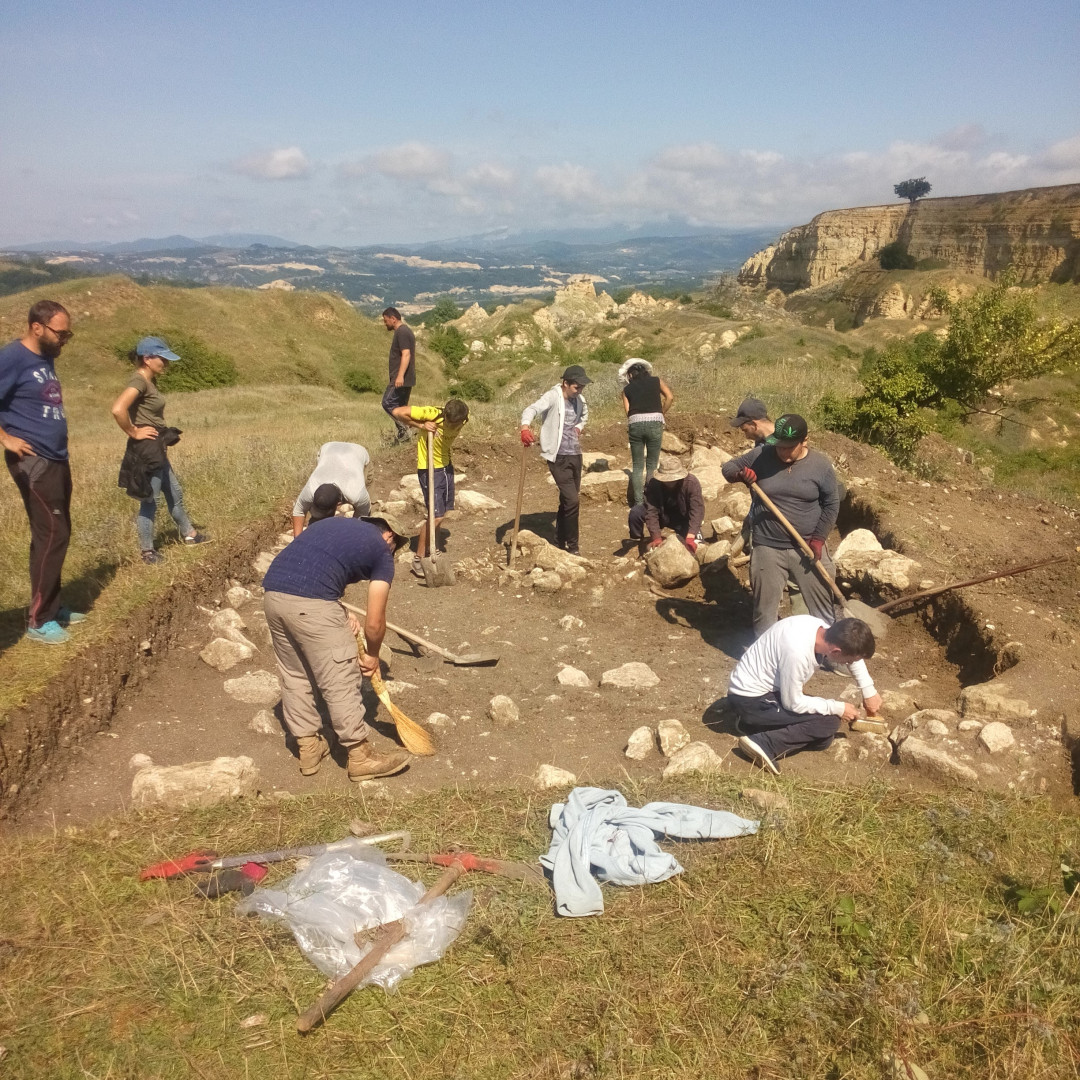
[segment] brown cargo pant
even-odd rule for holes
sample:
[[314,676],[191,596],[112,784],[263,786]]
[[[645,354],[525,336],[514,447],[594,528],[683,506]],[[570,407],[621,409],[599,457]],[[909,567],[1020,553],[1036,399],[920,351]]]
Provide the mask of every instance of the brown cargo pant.
[[285,724],[295,738],[317,735],[322,725],[314,694],[317,689],[329,711],[333,728],[343,748],[350,749],[369,737],[365,707],[361,697],[362,676],[358,662],[357,643],[349,628],[344,610],[336,601],[312,599],[271,591],[264,594],[264,609],[277,661]]

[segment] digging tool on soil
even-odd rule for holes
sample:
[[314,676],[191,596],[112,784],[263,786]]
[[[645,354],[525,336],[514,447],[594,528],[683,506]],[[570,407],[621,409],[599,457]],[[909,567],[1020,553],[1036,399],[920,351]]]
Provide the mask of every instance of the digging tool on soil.
[[458,862],[466,871],[478,871],[519,880],[538,885],[547,886],[547,881],[539,865],[527,863],[485,858],[468,852],[430,853],[397,852],[386,854],[389,862],[417,862],[445,866],[451,866]]
[[[499,661],[499,656],[491,653],[481,653],[455,654],[415,634],[387,621],[386,627],[405,640],[413,644],[419,645],[440,656],[456,666],[495,666]],[[361,616],[366,616],[365,610],[341,601],[342,605],[345,609]]]
[[[375,934],[368,952],[348,973],[339,979],[310,1007],[297,1018],[297,1031],[304,1035],[323,1023],[330,1014],[344,999],[378,964],[395,945],[406,936],[405,919],[399,919],[382,925]],[[444,894],[467,870],[460,862],[454,862],[424,894],[418,903],[423,904]]]
[[370,678],[371,685],[380,701],[387,710],[396,727],[397,733],[405,749],[417,756],[430,756],[435,754],[436,748],[430,734],[420,725],[411,719],[398,707],[393,702],[380,674],[376,671]]
[[170,878],[193,873],[208,873],[216,870],[242,867],[249,863],[263,865],[301,857],[312,857],[330,852],[353,850],[357,844],[373,845],[396,840],[402,840],[402,851],[407,850],[411,842],[411,833],[406,830],[368,835],[362,838],[350,837],[334,842],[248,853],[232,856],[218,857],[216,852],[203,850],[193,852],[177,860],[169,860],[146,867],[139,874],[139,880],[148,880],[154,878]]
[[843,611],[845,617],[855,618],[867,623],[876,639],[883,639],[888,633],[890,626],[890,619],[878,609],[859,601],[846,599],[821,561],[817,559],[809,545],[767,495],[761,489],[757,483],[751,483],[749,487],[754,494],[775,517],[794,540],[801,551],[812,563],[822,580],[827,584]]
[[516,554],[516,547],[523,501],[524,488],[526,472],[527,448],[523,444],[521,454],[521,459],[513,529],[509,553],[508,568],[513,570]]
[[884,735],[888,734],[889,728],[886,722],[878,716],[868,714],[866,717],[857,719],[850,723],[850,729],[854,731],[864,732]]
[[426,586],[430,588],[455,585],[456,581],[452,566],[447,558],[438,552],[436,544],[434,466],[434,432],[426,431],[427,443],[428,503],[428,552],[426,557],[420,560]]

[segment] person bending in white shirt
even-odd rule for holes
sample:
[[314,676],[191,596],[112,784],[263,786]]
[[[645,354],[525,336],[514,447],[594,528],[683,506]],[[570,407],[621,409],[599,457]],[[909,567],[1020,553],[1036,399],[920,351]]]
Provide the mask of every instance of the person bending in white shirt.
[[827,750],[839,728],[841,720],[854,721],[860,714],[854,705],[837,700],[805,695],[803,687],[825,660],[848,664],[862,694],[866,714],[876,714],[882,704],[864,662],[873,656],[876,647],[871,628],[863,621],[846,617],[830,625],[811,615],[797,615],[776,622],[749,647],[731,674],[727,697],[735,713],[740,747],[751,759],[775,774],[779,774],[778,759],[804,749]]

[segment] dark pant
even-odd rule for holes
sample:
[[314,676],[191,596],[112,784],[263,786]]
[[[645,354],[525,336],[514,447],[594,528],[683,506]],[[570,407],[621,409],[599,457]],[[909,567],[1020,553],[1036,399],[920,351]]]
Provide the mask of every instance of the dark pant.
[[15,454],[5,451],[5,462],[20,492],[30,524],[31,536],[29,555],[31,595],[29,610],[29,626],[35,629],[56,618],[60,607],[60,581],[71,532],[70,506],[72,487],[70,468],[68,462],[27,455],[20,460]]
[[781,704],[778,694],[772,693],[759,698],[743,697],[729,692],[728,699],[737,717],[737,727],[741,734],[752,736],[754,741],[773,758],[777,759],[804,749],[823,750],[828,748],[840,726],[840,718],[834,715],[793,713]]
[[[833,594],[815,570],[813,564],[795,548],[771,548],[758,543],[753,546],[750,565],[750,579],[753,596],[753,623],[755,636],[760,636],[778,621],[780,604],[786,583],[792,582],[798,589],[809,613],[829,624],[836,620]],[[822,556],[823,566],[832,577],[836,575],[829,552],[824,548]]]
[[638,506],[644,502],[644,486],[655,472],[660,456],[664,425],[662,421],[640,421],[628,423],[628,436],[632,461],[632,473],[631,480],[633,505]]
[[[646,525],[646,505],[643,503],[632,508],[628,515],[628,528],[631,539],[638,540],[643,538]],[[662,510],[657,514],[661,528],[671,528],[684,541],[689,531],[689,520],[685,518],[681,519],[667,518]]]
[[559,490],[559,505],[556,522],[556,545],[577,554],[579,543],[579,496],[582,472],[582,454],[575,455],[558,455],[553,462],[548,462],[549,470]]
[[392,416],[393,410],[409,404],[412,390],[412,386],[405,386],[397,387],[391,383],[384,392],[381,403],[384,410],[395,421],[399,440],[407,437],[409,428]]

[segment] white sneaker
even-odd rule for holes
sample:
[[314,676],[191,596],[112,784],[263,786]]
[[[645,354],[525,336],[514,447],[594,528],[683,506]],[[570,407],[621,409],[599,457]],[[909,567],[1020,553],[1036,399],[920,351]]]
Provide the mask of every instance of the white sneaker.
[[738,739],[738,745],[754,760],[763,768],[767,769],[775,775],[780,775],[779,767],[767,752],[750,738],[744,735]]

